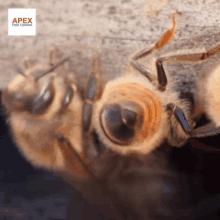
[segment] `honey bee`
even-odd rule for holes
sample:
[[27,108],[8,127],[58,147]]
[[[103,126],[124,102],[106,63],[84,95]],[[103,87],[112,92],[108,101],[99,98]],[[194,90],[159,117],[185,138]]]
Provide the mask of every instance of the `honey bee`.
[[[152,48],[142,50],[130,59],[130,66],[126,68],[126,73],[119,77],[110,81],[105,86],[102,81],[103,69],[99,53],[93,57],[91,70],[87,86],[82,92],[79,88],[72,69],[70,55],[61,59],[57,48],[52,49],[49,56],[49,62],[45,65],[36,65],[26,59],[24,63],[25,71],[19,75],[7,86],[2,95],[2,100],[7,112],[12,133],[15,140],[21,152],[34,166],[55,171],[74,185],[76,189],[83,191],[86,184],[92,179],[99,181],[102,176],[108,174],[115,165],[108,162],[116,155],[120,155],[124,158],[136,155],[140,158],[149,154],[163,143],[166,139],[171,146],[183,146],[190,137],[208,136],[218,132],[219,118],[211,112],[210,116],[216,124],[210,128],[206,126],[195,128],[195,104],[190,97],[181,98],[178,93],[171,92],[168,87],[167,75],[163,66],[163,62],[202,61],[219,52],[220,48],[220,43],[208,52],[195,54],[186,54],[160,57],[156,59],[156,72],[151,71],[143,65],[136,61],[163,48],[174,37],[176,28],[176,14],[173,14],[173,26],[162,36]],[[212,106],[216,104],[214,96]],[[117,166],[122,167],[119,162]],[[215,72],[210,79],[215,76]]]

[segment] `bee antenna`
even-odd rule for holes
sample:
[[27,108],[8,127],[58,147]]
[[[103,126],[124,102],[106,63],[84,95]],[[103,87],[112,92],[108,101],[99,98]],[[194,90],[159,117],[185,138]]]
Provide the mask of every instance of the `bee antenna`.
[[51,67],[45,71],[41,73],[39,74],[41,75],[36,76],[35,79],[36,81],[40,79],[42,77],[46,75],[51,72],[58,67],[68,60],[69,60],[70,56],[68,56],[66,57],[56,64]]

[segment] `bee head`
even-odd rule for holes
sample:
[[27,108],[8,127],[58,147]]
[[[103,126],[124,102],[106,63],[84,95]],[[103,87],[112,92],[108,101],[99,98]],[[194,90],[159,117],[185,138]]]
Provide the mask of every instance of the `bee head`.
[[54,97],[54,88],[53,83],[54,75],[53,70],[58,66],[65,62],[68,59],[66,58],[54,66],[48,68],[40,65],[28,68],[28,65],[26,72],[19,75],[10,83],[3,93],[2,97],[4,105],[9,112],[17,112],[26,111],[30,113],[36,114],[40,114],[46,111],[52,101]]
[[78,90],[77,85],[71,77],[65,77],[65,69],[61,69],[61,74],[57,71],[56,67],[60,66],[68,59],[66,58],[52,66],[36,66],[29,68],[21,75],[16,76],[3,92],[2,97],[2,102],[9,116],[8,120],[10,125],[13,137],[21,153],[35,166],[41,168],[45,168],[49,170],[60,171],[66,170],[66,174],[73,177],[78,180],[85,178],[87,175],[78,158],[73,152],[81,153],[82,149],[82,102],[81,95]]
[[158,144],[158,138],[161,138],[163,121],[163,111],[162,102],[158,95],[153,90],[142,83],[137,78],[131,77],[123,77],[110,82],[106,87],[100,101],[96,106],[95,121],[95,127],[106,145],[113,150],[122,154],[136,153],[140,154],[149,152],[156,146],[153,144]]

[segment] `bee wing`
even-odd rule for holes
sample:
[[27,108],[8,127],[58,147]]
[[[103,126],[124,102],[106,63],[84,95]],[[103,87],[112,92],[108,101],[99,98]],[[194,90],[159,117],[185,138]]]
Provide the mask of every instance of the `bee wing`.
[[220,127],[216,127],[215,124],[216,123],[211,122],[207,124],[197,128],[192,131],[191,134],[192,137],[203,137],[212,136],[220,134]]

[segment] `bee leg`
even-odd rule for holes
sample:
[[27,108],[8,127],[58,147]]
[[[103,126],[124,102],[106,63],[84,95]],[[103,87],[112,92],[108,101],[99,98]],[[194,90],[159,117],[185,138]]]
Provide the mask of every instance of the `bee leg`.
[[197,128],[191,132],[191,136],[194,137],[203,137],[212,136],[220,134],[220,127],[216,127],[214,123],[212,122],[209,123],[203,126]]
[[174,114],[177,120],[180,124],[182,128],[186,134],[190,134],[192,131],[192,129],[187,120],[182,109],[179,107],[171,103],[172,104],[168,104],[167,108],[173,111]]
[[161,63],[165,61],[168,62],[181,62],[179,61],[185,62],[183,61],[197,62],[205,60],[216,54],[220,52],[220,43],[213,48],[207,52],[198,53],[190,54],[175,55],[171,56],[158,58],[157,62]]
[[156,50],[160,50],[163,47],[174,37],[176,28],[176,13],[174,13],[172,18],[173,22],[173,26],[165,32],[165,33],[152,48],[148,49],[144,49],[136,54],[132,59],[130,63],[133,67],[149,79],[150,82],[155,82],[158,78],[159,88],[160,90],[164,91],[166,87],[167,81],[166,75],[164,69],[162,65],[162,62],[156,62],[157,70],[157,78],[153,75],[151,73],[146,67],[136,62],[136,60],[137,60],[150,54]]
[[97,100],[101,97],[102,91],[102,86],[100,81],[100,77],[102,72],[101,67],[100,57],[101,56],[97,55],[93,58],[92,63],[92,67],[90,73],[89,80],[86,87],[84,97],[85,95],[85,102],[83,110],[83,129],[86,133],[89,130],[91,121],[92,110],[92,106],[93,102]]
[[148,78],[149,81],[153,83],[156,79],[156,78],[155,76],[151,74],[150,70],[146,67],[140,64],[133,60],[131,60],[130,64],[143,75]]
[[167,80],[163,64],[164,61],[169,62],[174,62],[185,61],[196,62],[205,60],[216,54],[220,52],[220,43],[217,44],[217,45],[208,51],[206,52],[190,54],[175,55],[166,57],[161,57],[156,60],[157,76],[158,77],[159,89],[162,91],[166,90],[165,89],[167,84]]
[[158,81],[159,85],[158,89],[162,91],[166,90],[167,80],[166,74],[164,69],[163,64],[164,61],[169,62],[177,62],[181,61],[183,62],[185,61],[196,62],[205,60],[216,54],[220,52],[220,43],[218,43],[218,44],[207,52],[198,53],[190,54],[175,55],[166,57],[161,57],[156,60],[157,76]]
[[199,127],[193,130],[191,126],[189,124],[181,108],[173,104],[169,104],[167,107],[172,110],[178,122],[179,122],[185,133],[191,137],[198,137],[196,138],[202,137],[213,136],[219,134],[220,134],[220,127],[216,127],[214,123],[212,122],[209,123],[205,125]]
[[210,51],[200,53],[184,54],[176,55],[165,57],[161,57],[157,59],[156,63],[158,74],[158,80],[160,85],[161,85],[160,80],[164,81],[165,83],[165,79],[162,78],[165,76],[166,76],[164,71],[163,64],[164,61],[169,62],[189,62],[197,62],[205,60],[216,54],[220,52],[220,43],[218,43],[218,44],[209,50]]
[[218,44],[208,51],[206,52],[190,54],[175,55],[166,57],[161,57],[156,60],[156,65],[158,77],[159,89],[163,91],[165,89],[167,82],[167,80],[163,64],[164,61],[169,62],[187,61],[194,62],[202,61],[207,59],[216,54],[220,52],[220,43],[218,43]]
[[163,35],[152,48],[148,49],[144,49],[137,53],[132,59],[134,61],[149,55],[150,54],[156,50],[160,50],[163,47],[174,37],[176,28],[176,14],[175,12],[172,16],[173,26],[164,33]]
[[141,73],[148,78],[149,81],[153,83],[157,80],[159,85],[158,84],[158,88],[160,91],[164,91],[166,88],[167,83],[167,79],[165,71],[163,65],[163,60],[160,58],[159,57],[156,61],[157,74],[157,78],[153,75],[151,73],[149,69],[133,60],[131,61],[131,65],[137,70]]

